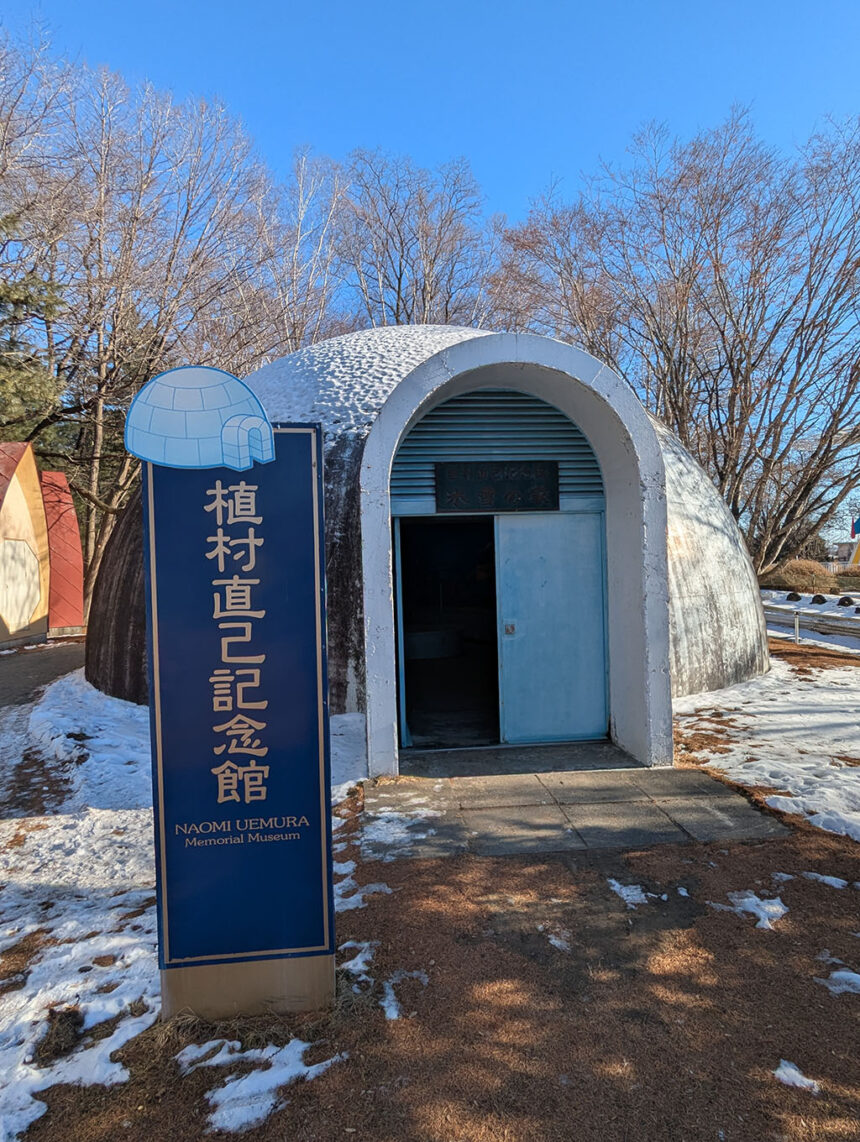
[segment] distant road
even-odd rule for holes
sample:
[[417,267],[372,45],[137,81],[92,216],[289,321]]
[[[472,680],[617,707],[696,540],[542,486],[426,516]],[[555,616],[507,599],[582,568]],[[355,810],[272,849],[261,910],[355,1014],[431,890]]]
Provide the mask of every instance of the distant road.
[[0,654],[0,707],[22,705],[32,700],[36,691],[61,676],[83,666],[85,649],[83,640],[74,642],[48,643],[29,649],[23,648]]

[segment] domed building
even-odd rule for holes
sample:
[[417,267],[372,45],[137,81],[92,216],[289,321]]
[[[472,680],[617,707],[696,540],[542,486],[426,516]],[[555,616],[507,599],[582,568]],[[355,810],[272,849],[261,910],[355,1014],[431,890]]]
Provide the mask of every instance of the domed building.
[[[575,347],[546,338],[451,327],[401,326],[363,331],[326,341],[265,366],[245,378],[272,422],[320,422],[325,436],[328,651],[331,711],[365,713],[370,773],[397,773],[408,751],[609,740],[645,766],[672,763],[671,697],[723,687],[768,670],[766,631],[755,574],[736,523],[708,477],[670,432],[648,415],[630,387],[610,369]],[[145,701],[142,566],[138,505],[122,518],[106,553],[91,613],[87,675],[102,690]]]

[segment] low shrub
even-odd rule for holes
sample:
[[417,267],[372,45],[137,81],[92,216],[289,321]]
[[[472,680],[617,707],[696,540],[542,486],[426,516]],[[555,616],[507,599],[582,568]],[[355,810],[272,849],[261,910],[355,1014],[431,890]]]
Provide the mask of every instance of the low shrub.
[[835,587],[835,577],[817,561],[806,559],[793,559],[785,562],[764,578],[761,585],[804,593],[820,591],[829,592]]

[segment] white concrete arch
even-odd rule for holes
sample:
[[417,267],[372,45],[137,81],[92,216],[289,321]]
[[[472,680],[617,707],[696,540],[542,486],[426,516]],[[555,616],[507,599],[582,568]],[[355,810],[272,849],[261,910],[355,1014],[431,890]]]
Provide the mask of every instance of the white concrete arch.
[[440,351],[412,370],[391,392],[370,429],[363,451],[360,482],[368,753],[371,775],[398,773],[395,636],[390,501],[389,485],[393,459],[405,434],[434,405],[464,392],[492,386],[515,389],[557,406],[585,433],[598,459],[604,480],[606,509],[610,731],[614,741],[645,765],[671,765],[673,756],[669,664],[669,626],[665,476],[662,453],[655,430],[633,391],[611,370],[583,352],[565,344],[533,335],[491,334],[460,342]]

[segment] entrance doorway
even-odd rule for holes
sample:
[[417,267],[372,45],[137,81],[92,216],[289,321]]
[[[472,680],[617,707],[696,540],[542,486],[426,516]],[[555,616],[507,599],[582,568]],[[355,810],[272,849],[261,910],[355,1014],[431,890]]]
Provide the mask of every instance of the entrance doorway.
[[450,519],[418,518],[395,520],[396,539],[399,543],[398,605],[400,669],[400,745],[426,749],[492,745],[499,742],[499,709],[494,530],[492,516]]
[[545,512],[450,518],[400,518],[395,520],[400,732],[400,747],[451,749],[493,745],[603,740],[608,736],[608,709],[602,512]]

